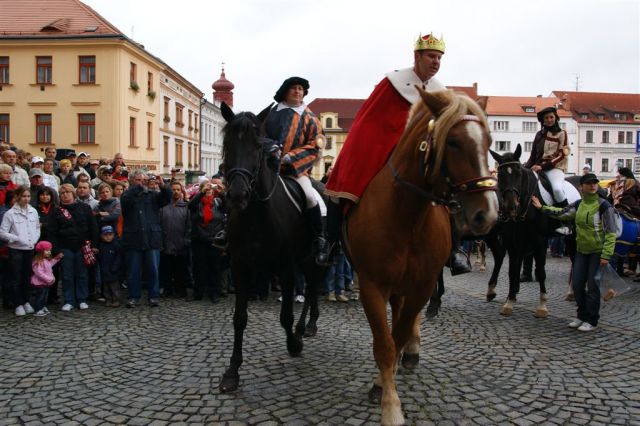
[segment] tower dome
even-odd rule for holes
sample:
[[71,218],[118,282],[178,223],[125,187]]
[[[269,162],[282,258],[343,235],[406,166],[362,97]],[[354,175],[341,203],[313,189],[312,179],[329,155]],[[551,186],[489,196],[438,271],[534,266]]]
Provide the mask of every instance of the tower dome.
[[224,64],[223,62],[220,78],[212,84],[213,91],[213,97],[214,101],[224,102],[231,107],[233,106],[233,94],[234,84],[226,78],[224,68]]

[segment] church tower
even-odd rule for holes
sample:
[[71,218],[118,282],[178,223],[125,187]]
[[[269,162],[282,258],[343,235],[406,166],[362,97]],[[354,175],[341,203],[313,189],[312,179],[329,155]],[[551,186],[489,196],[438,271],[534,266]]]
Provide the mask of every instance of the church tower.
[[234,84],[226,79],[224,68],[224,64],[223,62],[220,78],[212,84],[213,92],[213,97],[214,101],[220,102],[224,102],[231,107],[233,107],[233,94]]

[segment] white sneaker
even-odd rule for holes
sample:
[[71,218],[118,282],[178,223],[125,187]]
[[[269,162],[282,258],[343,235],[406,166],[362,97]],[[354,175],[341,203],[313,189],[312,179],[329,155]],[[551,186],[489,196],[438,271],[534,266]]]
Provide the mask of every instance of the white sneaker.
[[48,312],[43,309],[38,311],[34,314],[34,316],[39,317],[43,317],[49,314],[48,313]]
[[48,315],[50,312],[47,307],[43,307],[43,309]]
[[24,307],[21,305],[19,305],[19,306],[15,308],[15,315],[18,316],[25,316],[26,314]]
[[584,322],[578,319],[574,319],[570,324],[569,322],[568,327],[573,328],[579,328],[583,323]]
[[294,301],[297,303],[304,303],[305,301],[305,299],[303,295],[296,295]]
[[71,304],[67,303],[63,305],[61,310],[65,312],[68,312],[72,310],[73,308],[73,306]]
[[577,329],[580,331],[586,332],[594,330],[596,327],[587,322],[585,322]]
[[283,298],[283,296],[279,296],[277,299],[278,302],[282,302]]
[[29,302],[28,302],[23,305],[26,314],[31,314],[35,312],[33,308],[30,304]]
[[82,301],[79,305],[79,309],[82,310],[84,310],[89,309],[89,305],[87,303],[83,302]]

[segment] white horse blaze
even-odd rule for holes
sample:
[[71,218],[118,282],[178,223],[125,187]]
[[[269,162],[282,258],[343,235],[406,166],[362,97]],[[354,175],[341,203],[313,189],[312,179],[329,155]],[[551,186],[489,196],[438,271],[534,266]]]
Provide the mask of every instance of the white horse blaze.
[[[465,122],[463,127],[466,132],[469,139],[475,141],[476,157],[481,176],[490,176],[488,165],[483,160],[486,156],[486,152],[484,152],[483,141],[483,131],[482,126],[479,122],[472,121]],[[498,211],[498,203],[495,191],[483,191],[483,195],[486,199],[488,207],[487,214],[491,217],[497,217]]]

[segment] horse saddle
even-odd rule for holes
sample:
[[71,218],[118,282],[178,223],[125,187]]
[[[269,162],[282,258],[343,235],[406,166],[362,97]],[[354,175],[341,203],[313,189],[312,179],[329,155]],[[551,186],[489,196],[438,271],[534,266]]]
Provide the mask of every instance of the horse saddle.
[[280,174],[279,178],[282,183],[288,198],[293,204],[295,206],[299,213],[303,213],[303,207],[306,206],[306,198],[304,192],[302,188],[293,176],[281,175]]

